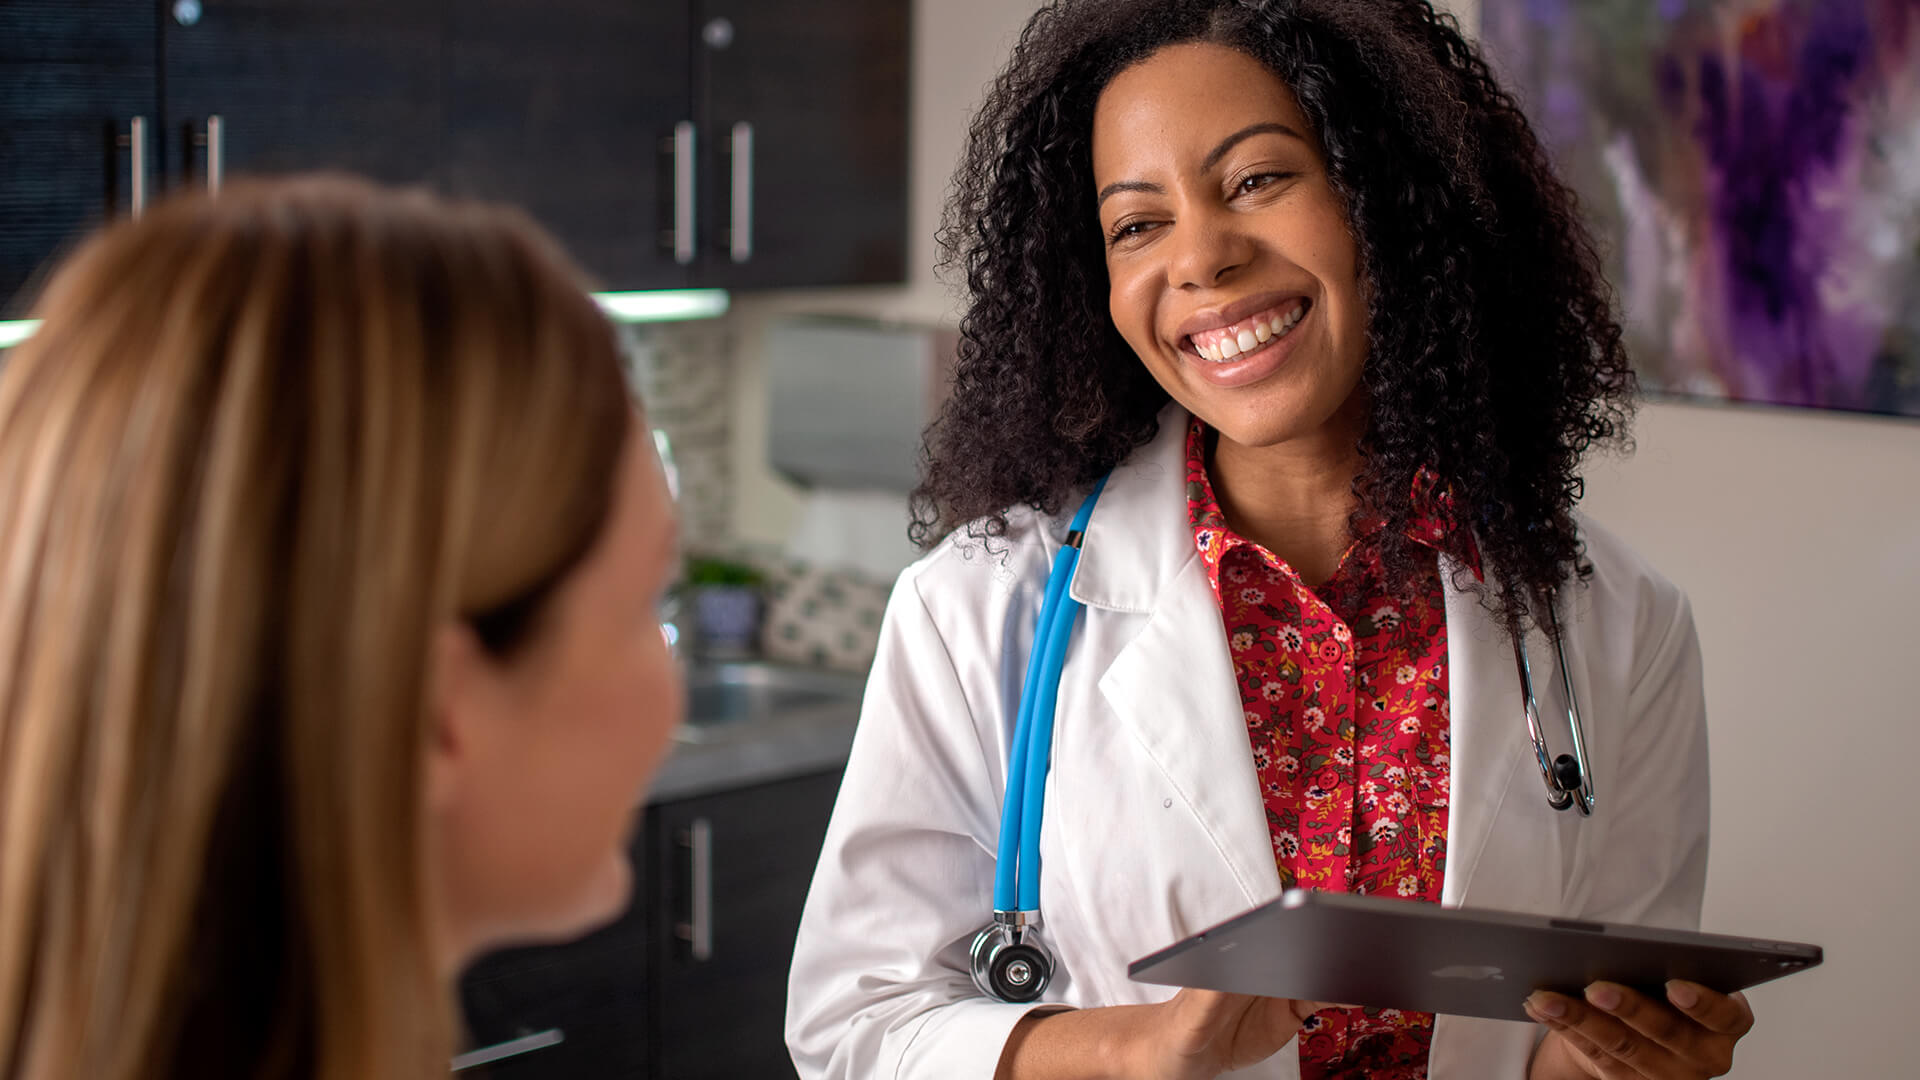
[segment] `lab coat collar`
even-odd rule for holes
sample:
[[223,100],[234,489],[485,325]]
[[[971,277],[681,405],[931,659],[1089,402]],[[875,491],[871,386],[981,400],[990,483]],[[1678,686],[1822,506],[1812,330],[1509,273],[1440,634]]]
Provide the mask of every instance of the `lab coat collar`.
[[1184,567],[1199,558],[1187,514],[1185,496],[1185,439],[1190,415],[1175,403],[1160,412],[1158,433],[1114,469],[1090,519],[1070,594],[1088,607],[1144,614],[1155,611],[1165,585],[1178,579]]

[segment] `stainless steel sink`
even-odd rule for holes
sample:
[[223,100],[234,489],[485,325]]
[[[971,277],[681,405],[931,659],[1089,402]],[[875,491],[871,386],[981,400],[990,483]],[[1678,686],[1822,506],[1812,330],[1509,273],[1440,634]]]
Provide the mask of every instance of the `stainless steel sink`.
[[757,662],[697,664],[687,671],[687,723],[679,729],[678,738],[685,742],[702,742],[721,734],[717,729],[779,721],[831,707],[843,711],[858,708],[865,680],[860,676]]

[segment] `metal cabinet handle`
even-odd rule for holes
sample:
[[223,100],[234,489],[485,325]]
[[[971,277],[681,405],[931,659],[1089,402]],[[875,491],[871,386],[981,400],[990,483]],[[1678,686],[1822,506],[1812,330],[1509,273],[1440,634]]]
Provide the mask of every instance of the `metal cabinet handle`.
[[207,119],[204,134],[196,136],[194,142],[206,148],[206,188],[209,194],[217,194],[222,184],[224,168],[224,124],[221,115],[210,115]]
[[477,1049],[458,1055],[452,1059],[450,1072],[459,1072],[564,1043],[564,1034],[560,1029],[554,1028]]
[[130,148],[130,216],[136,220],[143,214],[147,200],[146,175],[146,119],[141,116],[134,116],[128,122],[128,133],[117,140],[119,144]]
[[691,897],[689,919],[676,925],[676,935],[689,943],[691,958],[699,963],[711,959],[713,951],[712,901],[712,824],[708,818],[696,818],[679,836],[681,844],[690,849]]
[[695,230],[696,226],[695,211],[695,125],[688,120],[676,124],[673,132],[674,218],[672,241],[675,261],[682,265],[690,265],[696,257]]
[[731,130],[731,223],[729,242],[730,253],[733,263],[749,262],[753,253],[753,125],[743,121],[734,124]]

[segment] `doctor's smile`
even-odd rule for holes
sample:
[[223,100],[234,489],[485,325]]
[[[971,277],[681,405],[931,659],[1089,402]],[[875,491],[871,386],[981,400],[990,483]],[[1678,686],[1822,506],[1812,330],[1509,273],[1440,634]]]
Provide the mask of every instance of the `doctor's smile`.
[[1303,297],[1270,304],[1268,295],[1230,305],[1228,311],[1255,307],[1256,313],[1250,317],[1203,313],[1186,321],[1180,339],[1181,348],[1200,377],[1220,386],[1233,387],[1258,382],[1277,371],[1294,348],[1294,332],[1309,313],[1310,302]]

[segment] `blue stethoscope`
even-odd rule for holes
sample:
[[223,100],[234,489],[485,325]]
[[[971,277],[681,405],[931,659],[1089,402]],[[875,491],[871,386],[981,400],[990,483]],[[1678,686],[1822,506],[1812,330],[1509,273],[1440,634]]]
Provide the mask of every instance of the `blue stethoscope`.
[[[1041,823],[1059,684],[1071,635],[1082,605],[1069,594],[1092,511],[1107,481],[1103,476],[1078,508],[1048,578],[1017,711],[996,856],[992,921],[977,933],[970,950],[970,972],[977,987],[986,995],[1010,1003],[1034,1002],[1045,991],[1054,969],[1052,954],[1038,939]],[[1559,663],[1573,753],[1551,757],[1545,739],[1524,639],[1514,639],[1515,662],[1523,691],[1529,736],[1547,789],[1547,802],[1555,811],[1577,806],[1582,816],[1592,815],[1595,797],[1578,706],[1555,613],[1549,605],[1547,617]]]

